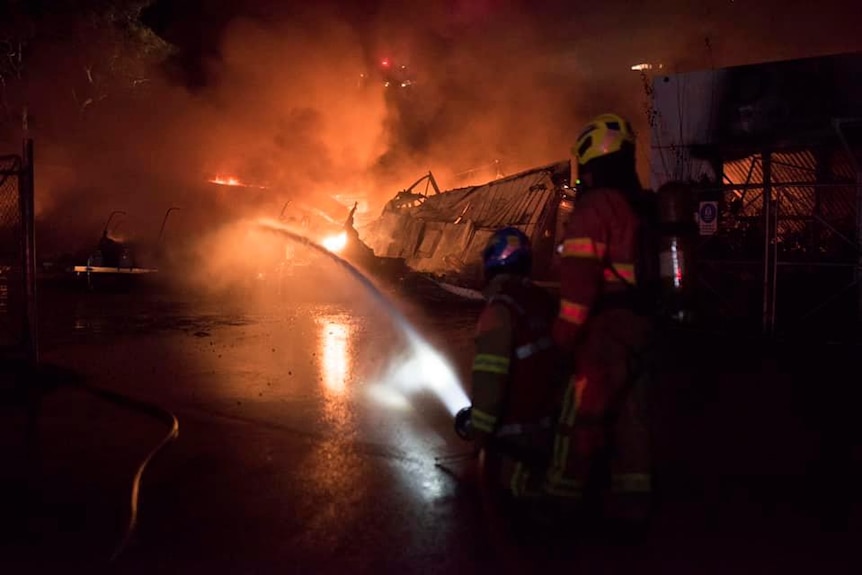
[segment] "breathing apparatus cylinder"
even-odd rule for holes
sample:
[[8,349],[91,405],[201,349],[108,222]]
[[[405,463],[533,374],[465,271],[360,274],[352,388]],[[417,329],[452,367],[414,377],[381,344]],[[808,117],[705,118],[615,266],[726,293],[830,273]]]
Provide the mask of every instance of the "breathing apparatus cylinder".
[[669,182],[664,184],[657,190],[659,245],[659,268],[663,305],[667,319],[679,323],[687,324],[693,320],[693,300],[695,287],[694,264],[694,250],[698,230],[695,217],[694,190],[687,184],[680,182]]

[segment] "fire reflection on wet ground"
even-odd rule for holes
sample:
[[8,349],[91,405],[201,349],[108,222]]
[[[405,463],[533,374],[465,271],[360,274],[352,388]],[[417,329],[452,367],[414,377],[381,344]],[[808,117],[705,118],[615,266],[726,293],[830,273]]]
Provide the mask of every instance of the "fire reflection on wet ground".
[[318,322],[321,328],[321,336],[320,347],[322,359],[321,368],[326,393],[336,398],[343,395],[347,386],[347,380],[351,373],[350,356],[348,349],[350,341],[350,324],[340,318],[319,318]]
[[323,416],[328,425],[338,428],[348,427],[351,419],[351,411],[349,406],[351,395],[349,387],[354,377],[352,359],[352,328],[348,316],[320,316],[315,320],[319,328],[319,338],[318,345],[320,378],[322,382]]

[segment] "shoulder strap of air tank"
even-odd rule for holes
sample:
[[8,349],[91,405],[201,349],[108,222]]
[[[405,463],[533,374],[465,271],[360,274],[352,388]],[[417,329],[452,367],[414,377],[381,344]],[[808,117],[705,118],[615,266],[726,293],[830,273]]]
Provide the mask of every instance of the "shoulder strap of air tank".
[[508,294],[504,293],[500,293],[494,295],[489,298],[488,303],[489,305],[495,303],[500,303],[512,309],[520,316],[525,315],[526,311],[523,306],[518,303],[515,298]]

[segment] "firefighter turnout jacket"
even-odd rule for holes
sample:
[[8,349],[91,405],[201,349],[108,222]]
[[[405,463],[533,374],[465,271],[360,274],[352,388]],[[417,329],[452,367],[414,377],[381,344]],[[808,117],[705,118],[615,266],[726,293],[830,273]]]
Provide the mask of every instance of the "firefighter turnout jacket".
[[496,468],[489,471],[491,475],[498,475],[503,488],[515,495],[523,494],[531,477],[541,477],[549,455],[552,433],[552,423],[558,411],[562,393],[552,378],[555,351],[551,337],[551,329],[558,310],[557,301],[550,293],[522,277],[504,274],[492,279],[485,291],[487,303],[478,321],[475,339],[476,353],[472,369],[472,426],[479,444],[486,448],[486,466]]
[[636,285],[635,268],[639,220],[622,191],[610,189],[597,189],[581,193],[567,227],[559,252],[561,257],[560,272],[560,314],[554,326],[554,339],[560,348],[567,351],[573,351],[585,324],[596,307],[625,306],[630,289],[626,284]]
[[632,288],[639,281],[635,274],[640,220],[622,190],[604,188],[585,191],[579,195],[559,249],[561,277],[559,314],[554,324],[553,338],[557,347],[572,360],[574,371],[567,386],[553,444],[553,453],[543,489],[552,495],[581,498],[597,481],[606,487],[610,482],[622,492],[649,492],[649,454],[645,419],[643,351],[650,338],[650,321],[634,311]]

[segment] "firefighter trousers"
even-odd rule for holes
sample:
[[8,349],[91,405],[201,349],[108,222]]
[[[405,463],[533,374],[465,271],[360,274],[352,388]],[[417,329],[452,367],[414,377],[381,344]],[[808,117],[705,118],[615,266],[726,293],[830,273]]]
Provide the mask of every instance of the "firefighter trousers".
[[578,499],[590,506],[619,507],[619,514],[636,518],[648,511],[651,489],[650,448],[645,395],[652,372],[650,345],[652,334],[649,320],[625,309],[614,309],[600,312],[591,319],[575,357],[575,370],[567,387],[554,439],[551,461],[544,482],[544,492],[551,496]]
[[541,496],[541,485],[550,456],[549,452],[552,436],[552,428],[548,422],[544,425],[535,425],[534,428],[515,435],[496,437],[483,450],[483,466],[488,476],[497,478],[497,488],[509,497],[518,498],[528,498]]

